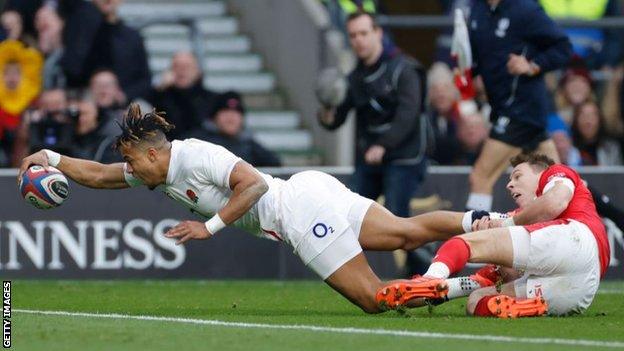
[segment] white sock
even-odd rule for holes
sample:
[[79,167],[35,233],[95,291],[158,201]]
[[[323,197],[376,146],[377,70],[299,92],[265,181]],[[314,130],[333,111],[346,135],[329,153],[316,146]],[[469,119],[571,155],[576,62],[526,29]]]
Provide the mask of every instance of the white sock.
[[446,279],[448,286],[448,299],[452,299],[467,296],[474,291],[481,288],[480,284],[466,276],[467,277],[461,277]]
[[490,211],[492,206],[493,197],[491,194],[475,193],[470,193],[466,205],[466,209],[479,210]]
[[449,269],[444,263],[440,262],[433,262],[430,266],[427,271],[423,276],[427,276],[437,278],[441,278],[445,279],[446,277],[447,279],[450,274],[450,270]]

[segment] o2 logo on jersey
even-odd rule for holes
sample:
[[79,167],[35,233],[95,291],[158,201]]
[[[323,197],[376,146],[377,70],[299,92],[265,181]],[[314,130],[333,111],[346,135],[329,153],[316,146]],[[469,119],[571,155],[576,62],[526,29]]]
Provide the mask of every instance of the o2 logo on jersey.
[[325,237],[328,233],[334,233],[335,229],[322,223],[318,223],[316,224],[315,224],[312,230],[313,233],[316,237],[321,238]]

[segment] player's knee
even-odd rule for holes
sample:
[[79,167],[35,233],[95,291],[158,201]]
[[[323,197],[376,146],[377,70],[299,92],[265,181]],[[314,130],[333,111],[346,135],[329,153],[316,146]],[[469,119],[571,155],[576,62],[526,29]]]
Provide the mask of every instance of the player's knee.
[[492,254],[492,252],[496,250],[495,242],[488,237],[481,236],[477,235],[473,235],[473,233],[468,233],[456,237],[463,240],[467,246],[469,250],[469,262],[481,262]]
[[472,257],[475,250],[478,249],[479,243],[478,244],[479,238],[475,238],[474,235],[469,235],[472,233],[469,233],[461,235],[454,237],[463,240],[466,245],[468,248],[470,253],[470,257]]

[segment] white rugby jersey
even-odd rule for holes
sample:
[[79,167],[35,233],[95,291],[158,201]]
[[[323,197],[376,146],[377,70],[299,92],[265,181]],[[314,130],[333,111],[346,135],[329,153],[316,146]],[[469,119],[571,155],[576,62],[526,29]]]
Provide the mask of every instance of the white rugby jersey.
[[[198,214],[207,220],[225,206],[232,193],[229,184],[230,175],[234,167],[241,159],[223,147],[212,143],[194,139],[172,140],[171,155],[166,183],[156,187],[169,197],[187,207],[190,211]],[[269,233],[277,231],[277,213],[279,189],[284,181],[260,172],[270,188],[247,213],[232,224],[257,236],[277,240],[276,235]],[[139,180],[126,171],[124,166],[125,181],[131,186],[143,185]]]

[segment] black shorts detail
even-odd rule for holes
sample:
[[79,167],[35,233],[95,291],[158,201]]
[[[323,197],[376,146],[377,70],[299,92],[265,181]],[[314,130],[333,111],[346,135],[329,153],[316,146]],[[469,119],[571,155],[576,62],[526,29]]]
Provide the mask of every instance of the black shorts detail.
[[549,139],[550,138],[546,129],[535,125],[526,123],[502,116],[500,116],[493,122],[489,137],[491,138],[512,146],[522,148],[523,151],[530,152],[536,150],[540,143]]

